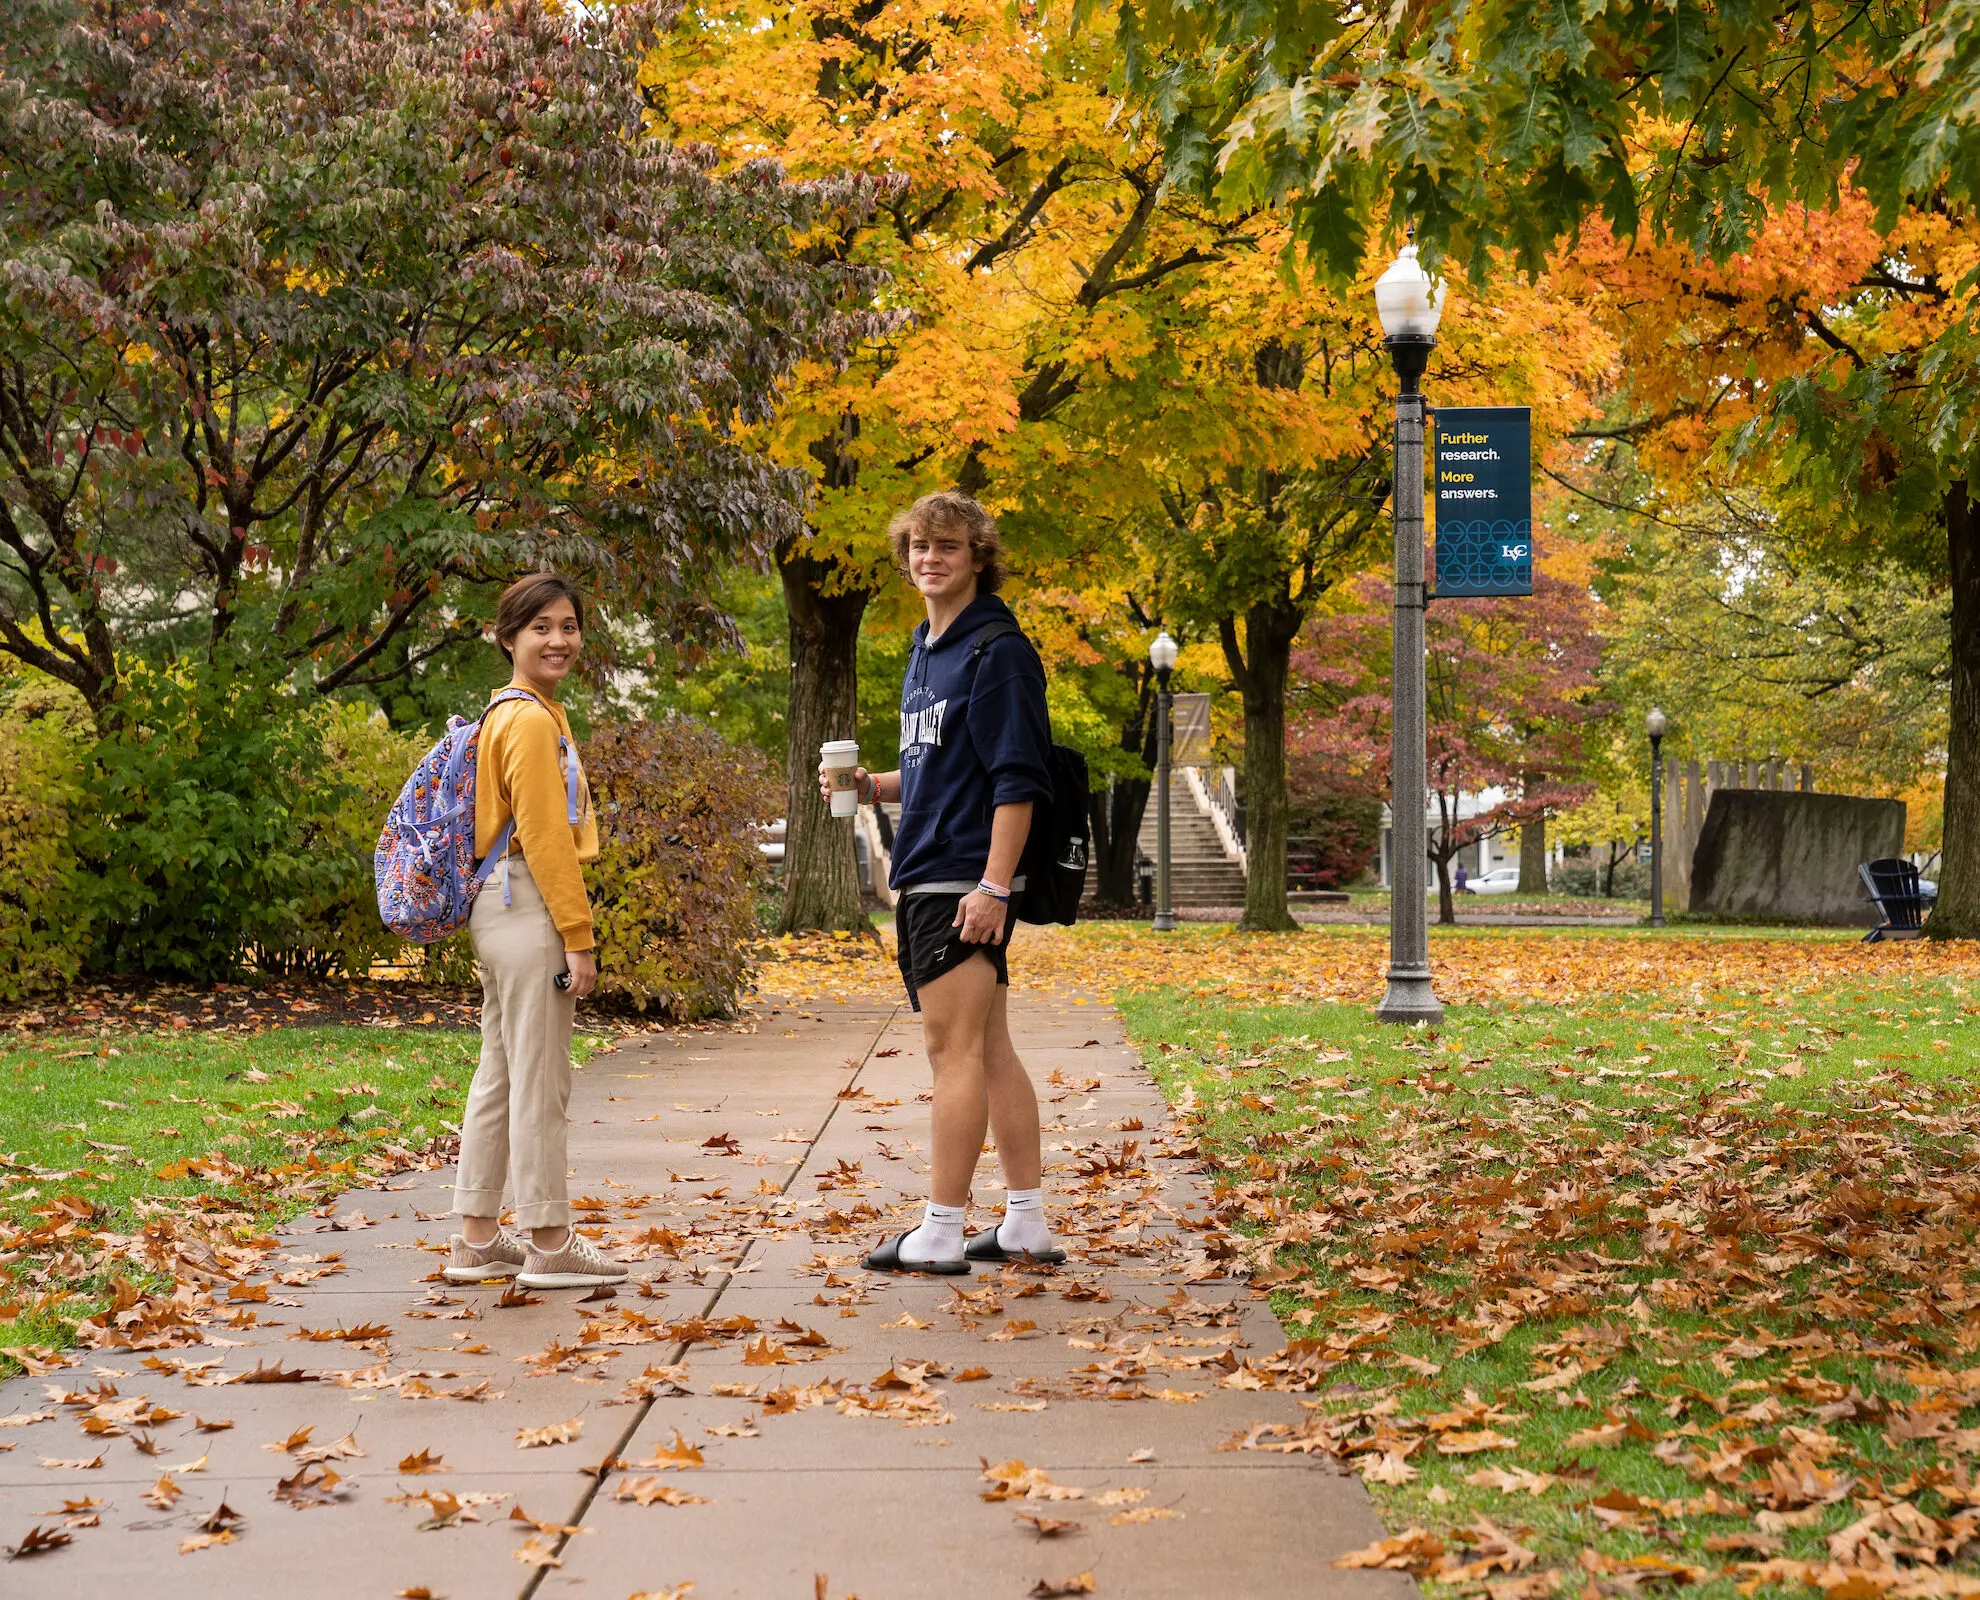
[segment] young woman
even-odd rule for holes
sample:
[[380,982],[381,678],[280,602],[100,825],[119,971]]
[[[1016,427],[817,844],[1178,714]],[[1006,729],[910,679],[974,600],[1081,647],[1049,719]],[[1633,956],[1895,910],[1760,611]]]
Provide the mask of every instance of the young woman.
[[[902,807],[892,866],[900,968],[911,1004],[921,1013],[934,1079],[932,1193],[919,1226],[873,1250],[862,1263],[871,1270],[965,1274],[971,1261],[1064,1260],[1044,1221],[1038,1099],[1010,1037],[1007,1016],[1010,903],[1034,805],[1050,800],[1049,730],[1043,669],[1029,641],[1011,632],[974,649],[974,638],[990,623],[1016,624],[996,592],[1002,583],[1001,545],[993,519],[974,499],[953,492],[926,495],[889,525],[895,561],[924,599],[928,619],[916,629],[901,702],[900,770],[881,774],[857,773],[862,800],[898,801]],[[986,1126],[993,1130],[1008,1192],[1000,1226],[965,1241],[964,1221]]]
[[[501,847],[507,852],[475,900],[468,929],[483,977],[482,1051],[463,1117],[454,1211],[463,1219],[444,1276],[459,1283],[509,1275],[531,1288],[585,1287],[622,1282],[629,1274],[572,1231],[567,1182],[567,1108],[571,1087],[570,1049],[576,1003],[595,989],[594,937],[581,864],[598,856],[596,821],[557,688],[573,667],[582,648],[583,603],[570,582],[543,571],[519,579],[499,598],[495,642],[514,665],[509,690],[527,691],[487,711],[479,738],[475,817],[477,858]],[[528,1236],[527,1249],[498,1224],[505,1180],[512,1190],[516,1226]]]

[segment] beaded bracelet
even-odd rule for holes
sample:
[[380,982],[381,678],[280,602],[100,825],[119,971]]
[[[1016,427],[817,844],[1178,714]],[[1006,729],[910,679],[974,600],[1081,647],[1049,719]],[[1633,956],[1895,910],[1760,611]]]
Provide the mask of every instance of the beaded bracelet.
[[977,887],[977,892],[987,895],[1002,902],[1008,902],[1010,895],[1009,887],[993,883],[986,878],[980,881]]

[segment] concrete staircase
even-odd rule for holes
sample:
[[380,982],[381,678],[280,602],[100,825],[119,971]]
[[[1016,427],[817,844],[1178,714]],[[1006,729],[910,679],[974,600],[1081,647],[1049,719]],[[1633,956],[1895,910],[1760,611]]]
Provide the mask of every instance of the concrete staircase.
[[[1176,909],[1241,908],[1245,900],[1245,874],[1226,854],[1211,819],[1200,811],[1186,779],[1178,773],[1171,781],[1171,844],[1172,894]],[[1139,849],[1152,860],[1156,858],[1157,828],[1155,798],[1151,793],[1138,836]],[[1087,889],[1089,898],[1095,891],[1095,875],[1089,870]]]
[[[1171,882],[1174,905],[1179,909],[1243,907],[1245,900],[1245,874],[1227,855],[1211,819],[1200,811],[1187,781],[1179,772],[1171,778]],[[1140,828],[1139,847],[1152,859],[1156,857],[1157,833],[1156,808],[1152,794]]]

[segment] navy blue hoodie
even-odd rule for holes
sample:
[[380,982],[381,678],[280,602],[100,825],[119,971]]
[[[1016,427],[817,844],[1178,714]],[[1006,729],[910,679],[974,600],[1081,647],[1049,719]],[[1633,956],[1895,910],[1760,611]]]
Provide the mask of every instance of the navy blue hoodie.
[[986,869],[995,807],[1002,804],[1050,801],[1050,733],[1043,671],[1033,647],[1019,635],[1001,636],[972,661],[971,642],[986,623],[1012,615],[1000,598],[981,594],[930,644],[926,620],[915,631],[901,701],[900,762],[903,809],[894,847],[890,883],[897,891],[937,882],[975,885]]

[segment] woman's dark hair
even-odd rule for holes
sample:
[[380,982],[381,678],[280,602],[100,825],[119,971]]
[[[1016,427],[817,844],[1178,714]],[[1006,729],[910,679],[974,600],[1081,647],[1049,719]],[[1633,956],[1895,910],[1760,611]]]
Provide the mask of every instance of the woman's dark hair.
[[567,599],[574,609],[580,631],[584,626],[584,606],[580,594],[570,581],[553,572],[541,571],[522,576],[500,595],[495,616],[495,641],[504,654],[513,660],[512,641],[542,611],[558,599]]
[[976,499],[956,491],[940,491],[923,496],[892,519],[887,529],[894,563],[903,576],[909,576],[909,544],[917,534],[956,533],[966,538],[972,564],[977,570],[978,592],[995,595],[1001,588],[1006,575],[1002,542],[994,518]]

